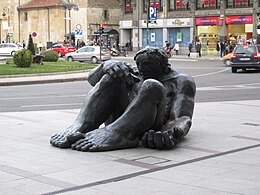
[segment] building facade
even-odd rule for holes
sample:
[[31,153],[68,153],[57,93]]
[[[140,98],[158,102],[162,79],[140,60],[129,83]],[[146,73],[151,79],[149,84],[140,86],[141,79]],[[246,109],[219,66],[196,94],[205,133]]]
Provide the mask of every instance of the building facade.
[[42,42],[46,48],[48,43],[59,42],[72,38],[74,43],[78,39],[86,40],[95,38],[95,32],[98,31],[100,23],[104,24],[105,28],[109,28],[119,31],[119,20],[121,15],[121,11],[118,0],[30,0],[0,0],[3,8],[0,20],[1,38],[0,36],[1,42],[22,42],[23,40],[28,41],[29,34],[32,34],[35,42]]
[[[181,53],[188,53],[188,46],[191,41],[199,39],[202,44],[202,55],[216,55],[216,45],[217,41],[235,40],[236,41],[252,40],[257,34],[257,23],[259,23],[260,4],[260,0],[123,0],[122,11],[123,9],[122,18],[120,22],[120,41],[123,44],[130,40],[134,51],[147,46],[145,45],[161,47],[165,46],[165,41],[170,42],[173,46],[177,41],[179,44]],[[150,7],[156,8],[157,14],[157,20],[149,20],[149,13],[151,18],[154,16],[151,9],[150,13]]]

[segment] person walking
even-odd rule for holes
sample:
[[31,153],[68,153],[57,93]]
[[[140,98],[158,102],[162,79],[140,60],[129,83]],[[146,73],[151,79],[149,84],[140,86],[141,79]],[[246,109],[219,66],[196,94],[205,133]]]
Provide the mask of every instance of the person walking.
[[188,57],[190,57],[190,54],[192,50],[192,46],[193,47],[191,42],[190,42],[188,47],[189,51]]
[[196,43],[196,50],[199,55],[200,58],[201,56],[201,48],[202,46],[200,41],[199,39]]
[[177,41],[174,46],[174,48],[173,48],[176,53],[176,55],[179,55],[179,45]]

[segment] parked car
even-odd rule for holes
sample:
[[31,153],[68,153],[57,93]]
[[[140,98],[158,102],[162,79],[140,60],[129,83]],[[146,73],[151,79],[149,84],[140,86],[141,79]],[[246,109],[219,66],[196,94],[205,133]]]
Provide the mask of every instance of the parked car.
[[59,57],[66,56],[64,55],[70,52],[74,52],[76,51],[76,47],[74,47],[69,44],[54,44],[51,49],[52,50],[56,52],[57,52]]
[[224,56],[223,57],[223,62],[226,66],[230,66],[231,57],[232,53],[229,53]]
[[255,68],[259,69],[260,67],[260,46],[256,45],[237,45],[234,49],[231,55],[231,69],[232,73],[236,73],[238,69],[246,70],[247,69]]
[[23,48],[23,47],[17,44],[13,43],[3,43],[1,44],[0,45],[0,55],[8,55],[13,56],[16,51],[24,49]]
[[111,60],[111,56],[108,49],[105,47],[101,47],[101,52],[99,46],[85,46],[81,48],[74,52],[68,53],[65,55],[65,59],[69,61],[79,61],[81,62],[86,61],[90,61],[93,63],[97,63],[100,59],[101,56],[101,61]]

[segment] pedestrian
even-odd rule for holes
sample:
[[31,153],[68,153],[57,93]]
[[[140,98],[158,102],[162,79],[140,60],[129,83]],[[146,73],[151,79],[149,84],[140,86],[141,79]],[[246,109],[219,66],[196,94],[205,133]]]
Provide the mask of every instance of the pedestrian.
[[39,52],[41,52],[43,47],[43,45],[40,40],[37,45],[38,49],[39,47]]
[[200,40],[197,40],[196,45],[196,51],[199,55],[200,58],[201,56],[201,48],[202,46]]
[[192,46],[193,48],[191,41],[189,44],[188,50],[189,48],[189,52],[188,57],[190,57],[190,54],[192,50]]
[[24,49],[26,45],[24,40],[23,39],[22,44],[22,45]]
[[85,46],[86,45],[84,41],[82,40],[79,45],[80,47],[80,48]]
[[176,53],[176,55],[179,55],[179,45],[177,41],[174,46],[174,48],[173,48]]
[[221,55],[221,46],[220,41],[218,41],[217,40],[216,49],[218,53],[218,57],[222,56]]

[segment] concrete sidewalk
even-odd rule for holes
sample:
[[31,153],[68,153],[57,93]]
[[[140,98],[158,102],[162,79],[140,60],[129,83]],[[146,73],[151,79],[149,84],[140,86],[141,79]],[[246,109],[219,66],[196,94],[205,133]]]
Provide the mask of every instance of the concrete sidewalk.
[[196,103],[192,129],[185,139],[175,149],[167,151],[152,150],[140,147],[132,149],[93,153],[74,151],[70,149],[60,149],[53,147],[49,144],[50,136],[67,127],[75,120],[79,110],[34,111],[30,112],[10,112],[0,113],[0,190],[1,194],[10,195],[55,194],[88,194],[109,195],[122,194],[149,195],[154,194],[158,195],[175,194],[187,195],[230,194],[259,195],[260,191],[260,109],[260,100],[249,101]]

